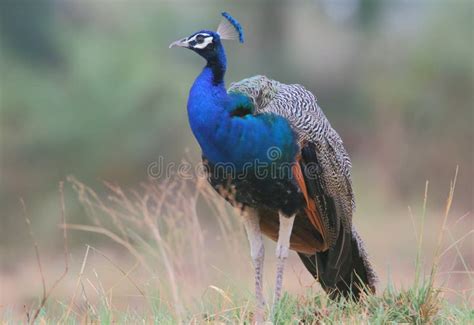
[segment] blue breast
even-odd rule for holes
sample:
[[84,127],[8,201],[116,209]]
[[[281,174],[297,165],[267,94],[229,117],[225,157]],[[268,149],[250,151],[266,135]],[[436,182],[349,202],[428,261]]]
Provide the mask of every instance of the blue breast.
[[255,116],[250,114],[243,116],[232,116],[232,111],[239,106],[251,105],[250,99],[239,96],[228,96],[222,81],[216,85],[211,67],[206,67],[199,76],[191,89],[188,104],[188,115],[191,128],[201,147],[204,156],[213,164],[232,164],[238,171],[250,164],[289,163],[293,162],[298,148],[294,133],[287,120],[282,117],[271,114],[260,114]]

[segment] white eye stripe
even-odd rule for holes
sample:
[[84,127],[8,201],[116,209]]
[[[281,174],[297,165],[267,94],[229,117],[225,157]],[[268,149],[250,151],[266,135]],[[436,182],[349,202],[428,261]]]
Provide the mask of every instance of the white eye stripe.
[[213,41],[213,37],[211,36],[207,36],[202,43],[198,43],[193,46],[195,48],[199,49],[203,49],[209,45]]
[[208,37],[213,37],[209,34],[205,33],[200,33],[193,36],[193,37],[187,40],[188,42],[195,41],[198,36],[202,36],[207,38]]

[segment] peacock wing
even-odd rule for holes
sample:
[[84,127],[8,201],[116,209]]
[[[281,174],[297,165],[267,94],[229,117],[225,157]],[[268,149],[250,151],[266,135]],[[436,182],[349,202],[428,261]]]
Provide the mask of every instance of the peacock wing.
[[351,162],[339,135],[331,126],[323,112],[317,104],[316,97],[302,86],[297,84],[287,85],[263,76],[255,76],[232,84],[228,90],[229,94],[243,94],[251,99],[254,107],[253,114],[268,113],[273,113],[287,119],[297,136],[300,146],[300,150],[294,170],[295,179],[305,195],[308,204],[307,213],[313,224],[323,236],[329,247],[335,246],[341,228],[346,233],[350,233],[352,225],[352,216],[355,206],[350,173],[351,169]]

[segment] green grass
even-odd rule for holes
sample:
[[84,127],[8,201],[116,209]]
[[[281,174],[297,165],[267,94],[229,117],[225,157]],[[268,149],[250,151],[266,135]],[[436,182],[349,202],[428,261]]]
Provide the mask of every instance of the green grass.
[[[251,324],[253,319],[254,301],[252,292],[228,270],[241,268],[245,277],[250,279],[253,275],[248,267],[249,261],[245,236],[238,219],[229,212],[227,205],[199,180],[194,186],[177,181],[145,183],[141,192],[133,191],[129,193],[108,183],[109,195],[102,197],[72,177],[70,181],[92,222],[88,225],[64,224],[65,254],[65,277],[61,277],[47,289],[39,248],[31,231],[43,287],[43,295],[34,302],[26,303],[23,313],[4,307],[0,308],[0,322],[10,324],[25,322],[40,324],[66,323],[71,324],[88,323],[113,324],[173,324],[177,323],[200,324]],[[272,315],[267,305],[266,318],[276,324],[386,324],[397,323],[420,324],[473,324],[472,289],[466,288],[454,293],[457,298],[448,300],[446,294],[453,293],[451,289],[441,287],[439,277],[440,261],[446,251],[445,246],[455,251],[457,260],[461,261],[472,284],[471,270],[459,247],[461,241],[472,232],[443,245],[445,234],[452,236],[446,225],[454,194],[455,178],[450,189],[432,265],[428,270],[423,268],[422,248],[428,191],[427,183],[420,218],[413,218],[414,225],[418,220],[420,225],[416,234],[418,248],[414,255],[414,276],[410,285],[404,289],[390,281],[374,295],[367,295],[356,301],[342,299],[333,302],[322,292],[310,286],[299,295],[285,293]],[[70,266],[68,260],[67,233],[73,231],[86,232],[107,238],[119,247],[120,257],[110,257],[110,252],[87,245],[85,253]],[[198,216],[198,196],[215,218],[205,227],[201,227]],[[50,293],[60,280],[68,281],[68,290],[60,297],[55,297]],[[209,233],[226,239],[222,243],[209,242]],[[128,291],[117,293],[119,284],[128,283]],[[98,259],[106,263],[108,268],[105,272],[97,263]],[[219,269],[214,265],[227,266],[229,269]],[[219,253],[223,254],[217,263],[215,259]],[[125,255],[132,257],[132,265]],[[208,229],[212,224],[218,229]],[[132,294],[140,299],[131,299]],[[121,296],[123,303],[117,302]]]
[[[324,294],[310,290],[304,295],[298,296],[284,294],[275,313],[272,318],[274,324],[313,324],[317,323],[326,324],[377,324],[398,323],[421,324],[474,324],[474,311],[466,304],[450,304],[442,298],[439,291],[435,290],[426,282],[417,289],[397,290],[390,286],[377,296],[368,296],[358,302],[342,299],[338,301],[330,301]],[[252,303],[250,298],[231,305],[222,295],[220,299],[215,299],[211,302],[200,304],[200,309],[197,313],[186,309],[179,318],[175,316],[173,311],[158,304],[151,304],[152,312],[141,312],[129,310],[118,310],[108,307],[106,303],[102,303],[86,312],[79,315],[72,314],[65,318],[66,308],[62,311],[52,306],[46,306],[40,313],[36,323],[54,323],[58,322],[73,324],[91,322],[103,324],[120,323],[172,324],[179,321],[187,323],[201,323],[250,324],[252,320]],[[3,318],[4,322],[9,323],[8,319]]]

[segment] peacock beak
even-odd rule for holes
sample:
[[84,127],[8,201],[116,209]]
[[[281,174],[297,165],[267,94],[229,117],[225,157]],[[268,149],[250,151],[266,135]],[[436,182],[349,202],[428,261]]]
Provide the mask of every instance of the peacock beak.
[[176,47],[183,47],[188,48],[189,46],[189,42],[188,44],[187,38],[183,38],[183,39],[178,40],[174,42],[169,45],[169,48]]

